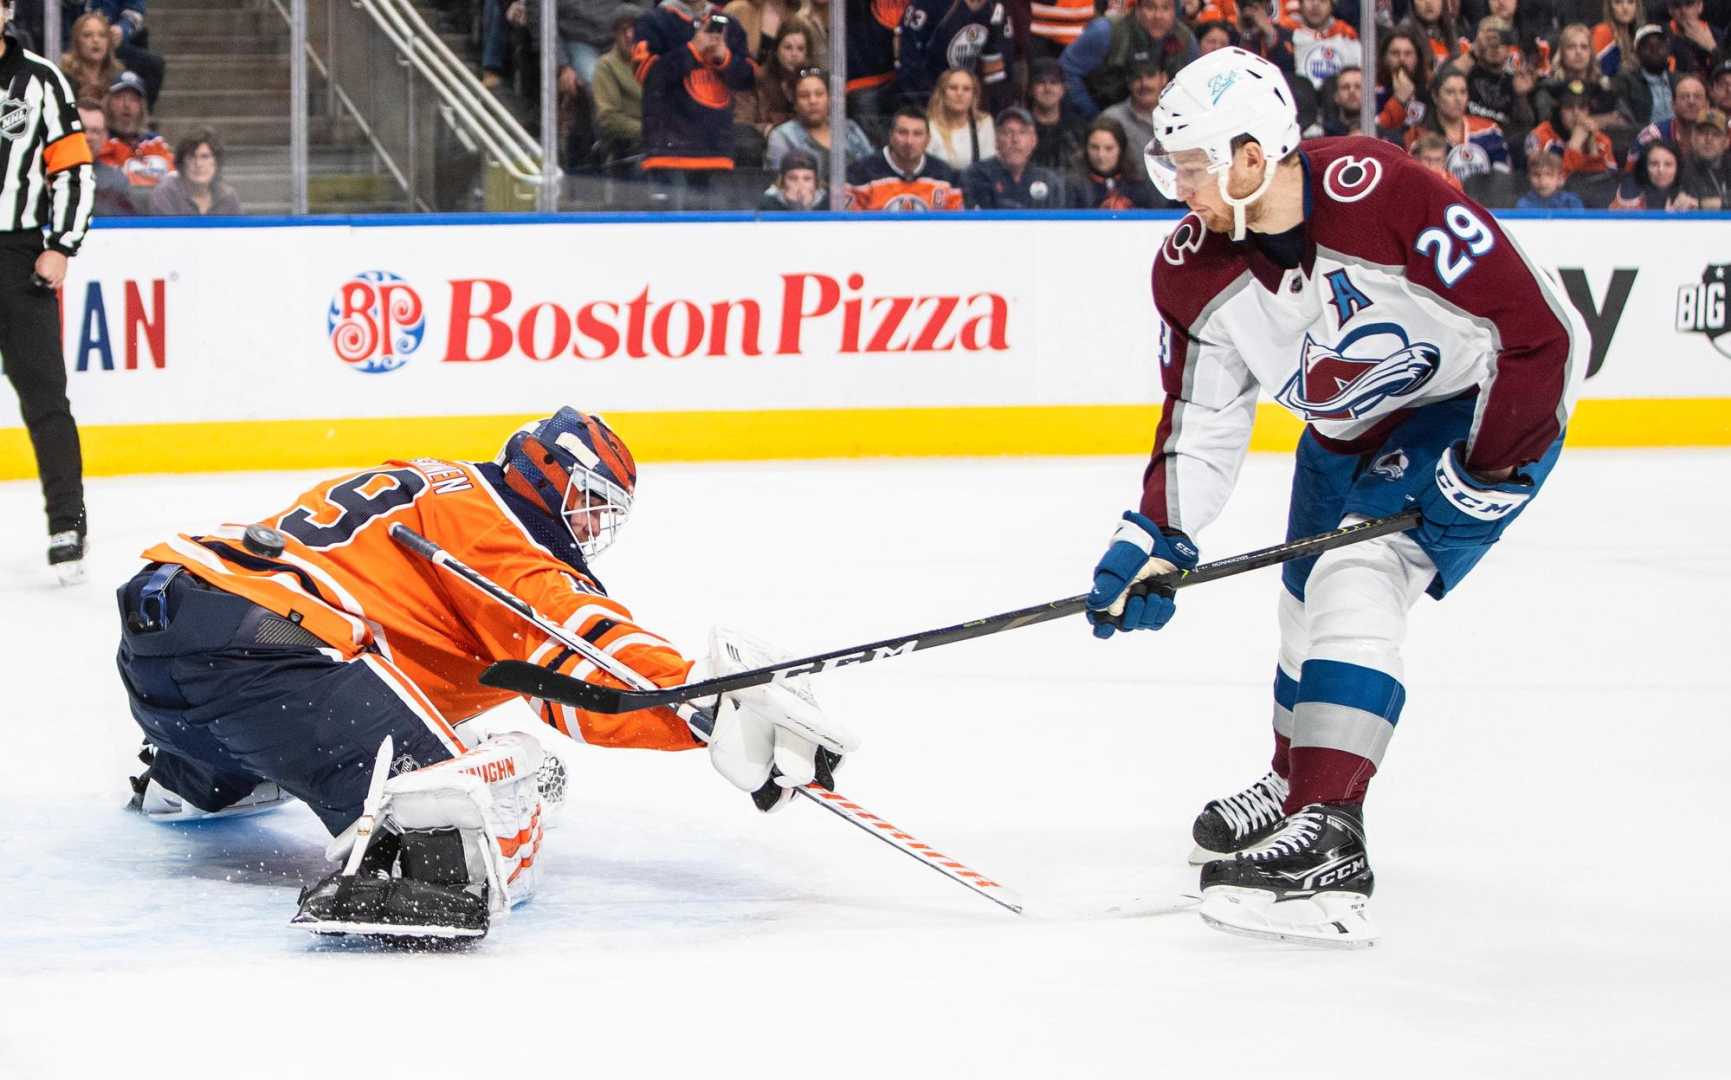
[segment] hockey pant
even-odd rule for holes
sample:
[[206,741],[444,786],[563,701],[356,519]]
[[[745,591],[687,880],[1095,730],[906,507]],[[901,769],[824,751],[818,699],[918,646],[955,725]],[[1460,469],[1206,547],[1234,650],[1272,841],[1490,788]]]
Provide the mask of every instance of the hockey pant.
[[[1357,801],[1381,762],[1406,698],[1401,657],[1408,612],[1422,594],[1440,599],[1469,573],[1490,547],[1428,551],[1409,533],[1399,533],[1286,564],[1279,610],[1281,643],[1274,685],[1275,770],[1293,781],[1288,812],[1312,802]],[[1417,410],[1374,451],[1356,457],[1331,453],[1307,430],[1299,443],[1289,511],[1288,541],[1330,530],[1345,522],[1399,512],[1414,484],[1428,481],[1446,448],[1466,438],[1472,424],[1474,400],[1458,399]],[[1562,449],[1561,435],[1539,461],[1520,469],[1536,488],[1542,486]]]
[[[216,812],[245,797],[262,780],[271,780],[309,805],[333,835],[345,829],[361,812],[378,748],[386,734],[394,741],[393,775],[449,759],[466,749],[457,735],[401,672],[380,655],[367,653],[348,661],[294,623],[244,599],[209,586],[189,572],[153,564],[118,590],[123,634],[117,660],[134,719],[157,750],[153,779],[201,810]],[[167,602],[144,603],[147,591]]]

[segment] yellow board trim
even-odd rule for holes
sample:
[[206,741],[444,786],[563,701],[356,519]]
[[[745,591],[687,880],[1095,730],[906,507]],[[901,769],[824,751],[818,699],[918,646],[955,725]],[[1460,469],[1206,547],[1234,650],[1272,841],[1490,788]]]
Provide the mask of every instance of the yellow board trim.
[[[1157,407],[1096,405],[869,409],[608,413],[608,418],[642,461],[686,461],[1002,455],[1071,455],[1144,454],[1150,449],[1159,413]],[[491,458],[524,414],[386,419],[274,420],[87,426],[80,428],[87,475],[302,469],[366,465],[391,458],[432,456],[474,460]],[[1731,447],[1731,398],[1593,400],[1580,402],[1570,426],[1569,445],[1586,447]],[[1255,451],[1291,451],[1302,425],[1282,408],[1261,403],[1250,447]],[[34,477],[34,458],[24,429],[0,429],[0,480]]]

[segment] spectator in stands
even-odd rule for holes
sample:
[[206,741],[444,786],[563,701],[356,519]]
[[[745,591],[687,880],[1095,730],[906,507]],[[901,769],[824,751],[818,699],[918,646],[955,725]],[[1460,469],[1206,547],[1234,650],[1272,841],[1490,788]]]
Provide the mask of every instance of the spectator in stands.
[[109,33],[118,61],[141,78],[147,104],[154,107],[165,77],[166,64],[162,57],[147,48],[148,31],[146,25],[145,0],[84,0],[80,3],[63,1],[62,8],[64,17],[63,40],[71,40],[70,30],[74,20],[82,14],[95,12],[104,15],[109,24]]
[[[738,23],[744,32],[750,54],[759,65],[765,65],[775,53],[782,32],[788,25],[793,16],[793,8],[782,0],[731,0],[721,11]],[[805,65],[808,59],[813,63],[823,63],[823,58],[811,56],[810,52],[793,70]]]
[[1699,122],[1691,127],[1691,152],[1684,165],[1683,187],[1695,195],[1703,209],[1722,209],[1731,204],[1731,157],[1726,153],[1729,142],[1727,113],[1715,108],[1704,110]]
[[1361,128],[1363,105],[1363,71],[1357,67],[1346,67],[1325,81],[1322,90],[1322,106],[1319,117],[1319,134],[1333,136],[1358,134]]
[[1406,28],[1431,51],[1434,71],[1460,55],[1462,36],[1452,8],[1442,0],[1412,0],[1410,18]]
[[90,12],[78,17],[72,24],[68,49],[60,57],[59,66],[71,86],[75,98],[100,99],[125,68],[116,57],[107,17],[99,12]]
[[829,191],[819,184],[818,159],[800,149],[786,153],[782,158],[776,183],[767,190],[759,204],[758,210],[772,212],[829,210]]
[[[556,0],[556,30],[560,54],[557,65],[561,91],[572,97],[578,93],[577,82],[586,88],[593,83],[595,68],[601,56],[613,43],[612,24],[614,6],[601,0]],[[506,10],[507,21],[514,25],[533,28],[539,25],[540,0],[513,0]]]
[[1509,70],[1510,58],[1509,44],[1513,39],[1513,27],[1505,20],[1492,14],[1480,21],[1470,49],[1455,61],[1455,66],[1467,74],[1469,112],[1493,121],[1514,141],[1521,142],[1535,124],[1530,97],[1535,85],[1533,71],[1522,65]]
[[202,129],[181,140],[175,147],[176,169],[150,192],[150,214],[157,215],[199,216],[214,215],[238,215],[243,211],[236,192],[221,179],[221,144],[215,133],[208,129]]
[[847,93],[847,113],[860,122],[874,140],[883,138],[888,119],[896,107],[895,66],[900,23],[905,14],[907,0],[848,0],[846,53]]
[[1301,76],[1308,79],[1314,88],[1320,88],[1326,80],[1345,67],[1362,67],[1363,54],[1356,29],[1334,16],[1333,0],[1299,0],[1296,17],[1283,17],[1280,24],[1292,32],[1295,52],[1295,71]]
[[1063,51],[1060,60],[1071,102],[1089,119],[1130,96],[1133,68],[1150,63],[1163,67],[1169,62],[1182,66],[1200,55],[1198,45],[1187,27],[1177,21],[1174,0],[1142,0],[1128,12],[1092,20],[1078,39]]
[[1669,0],[1670,21],[1669,30],[1671,41],[1670,48],[1674,72],[1701,74],[1704,78],[1720,57],[1722,46],[1722,34],[1716,31],[1702,18],[1704,0]]
[[[1101,115],[1117,122],[1124,131],[1132,149],[1145,147],[1154,138],[1152,112],[1169,80],[1167,70],[1150,58],[1139,63],[1133,68],[1129,97],[1105,110]],[[1140,181],[1148,180],[1143,154],[1133,153],[1127,167],[1128,174]]]
[[959,171],[996,154],[995,131],[992,117],[984,112],[977,82],[973,73],[963,68],[951,68],[940,77],[925,106],[931,135],[928,152]]
[[1553,116],[1534,129],[1527,139],[1526,148],[1529,161],[1535,154],[1544,153],[1557,157],[1564,179],[1578,173],[1589,174],[1617,171],[1616,155],[1610,137],[1599,130],[1589,111],[1589,96],[1585,85],[1577,81],[1562,89]]
[[165,140],[151,129],[144,85],[138,73],[127,71],[122,73],[110,87],[104,101],[104,109],[109,135],[100,160],[121,170],[135,190],[153,188],[175,168],[173,154]]
[[1237,35],[1230,23],[1219,19],[1199,21],[1193,28],[1193,33],[1197,40],[1200,56],[1236,44]]
[[962,172],[961,179],[965,205],[979,209],[1017,210],[1064,208],[1067,204],[1063,182],[1057,172],[1031,163],[1037,137],[1033,115],[1020,106],[1012,106],[1001,111],[994,120],[998,135],[996,155],[974,164]]
[[1149,182],[1136,180],[1126,169],[1127,161],[1135,151],[1129,147],[1124,129],[1114,120],[1101,115],[1089,126],[1083,151],[1077,155],[1075,172],[1068,186],[1071,207],[1077,209],[1157,209],[1169,205]]
[[1602,74],[1612,78],[1636,68],[1634,33],[1647,22],[1643,0],[1603,0],[1603,20],[1593,27],[1591,44]]
[[1408,130],[1422,126],[1427,110],[1432,54],[1422,39],[1410,27],[1393,29],[1380,40],[1376,93],[1377,127],[1384,136],[1403,142]]
[[1433,131],[1421,129],[1411,143],[1410,155],[1426,168],[1441,176],[1456,190],[1462,190],[1461,180],[1448,168],[1449,144],[1444,137]]
[[1672,114],[1668,119],[1651,123],[1638,132],[1629,153],[1629,163],[1632,164],[1641,147],[1656,139],[1665,139],[1677,145],[1685,159],[1692,150],[1691,137],[1692,128],[1709,105],[1705,81],[1698,75],[1688,74],[1677,77],[1672,87]]
[[1062,70],[1055,59],[1041,59],[1030,65],[1029,110],[1035,118],[1037,141],[1033,159],[1034,163],[1055,170],[1066,169],[1081,147],[1086,135],[1086,122],[1068,103],[1065,96]]
[[[130,216],[139,213],[134,190],[123,171],[102,161],[102,152],[108,140],[106,119],[100,102],[90,98],[79,98],[77,104],[85,136],[93,158],[93,177],[95,189],[93,214],[99,217]],[[147,196],[147,189],[138,189],[139,196]]]
[[850,164],[848,176],[848,209],[899,212],[962,209],[963,199],[956,172],[946,163],[926,153],[929,142],[929,124],[922,109],[907,104],[899,108],[892,118],[889,139],[883,151]]
[[754,76],[741,30],[729,17],[713,12],[691,21],[681,0],[668,0],[638,21],[636,49],[643,83],[644,157],[641,166],[656,190],[656,201],[671,209],[712,208],[725,202],[723,186],[715,179],[734,170],[733,96],[754,89]]
[[498,87],[503,83],[510,64],[510,29],[505,13],[509,0],[483,0],[481,27],[481,80],[484,87],[490,90]]
[[1663,28],[1653,24],[1646,24],[1636,32],[1635,51],[1636,65],[1616,77],[1615,85],[1620,109],[1637,129],[1669,120],[1673,114],[1672,90],[1668,75],[1669,53],[1668,38]]
[[812,36],[808,59],[827,67],[832,54],[829,36],[830,18],[828,0],[802,0],[794,15],[810,32]]
[[766,136],[776,127],[793,118],[795,86],[799,72],[809,67],[822,67],[818,63],[808,62],[810,38],[809,31],[796,21],[779,24],[779,35],[773,39],[773,48],[767,60],[757,65],[755,92],[738,96],[735,114],[736,122],[753,126]]
[[1612,80],[1603,74],[1594,57],[1591,45],[1591,32],[1583,23],[1573,23],[1562,28],[1555,60],[1550,77],[1541,81],[1534,89],[1533,103],[1535,115],[1542,118],[1552,116],[1565,87],[1578,82],[1586,89],[1588,110],[1595,127],[1601,131],[1627,129],[1630,121],[1618,111],[1616,94],[1612,88]]
[[1577,210],[1585,208],[1579,195],[1561,189],[1565,178],[1562,161],[1558,156],[1547,151],[1540,150],[1529,157],[1527,172],[1530,189],[1515,202],[1518,209]]
[[1295,46],[1292,31],[1274,21],[1268,4],[1258,0],[1238,6],[1237,13],[1240,38],[1237,45],[1275,64],[1292,83],[1308,82],[1297,78],[1295,67]]
[[1649,143],[1642,149],[1633,169],[1624,179],[1610,205],[1612,209],[1642,209],[1680,211],[1698,209],[1698,200],[1680,186],[1680,156],[1674,143],[1661,139]]
[[621,3],[615,7],[612,19],[614,46],[597,61],[594,77],[594,97],[596,108],[596,125],[604,161],[617,161],[634,156],[641,150],[643,121],[643,91],[635,73],[633,58],[635,42],[635,23],[643,14],[641,9],[629,3]]
[[964,68],[977,75],[989,104],[1007,103],[1012,89],[1007,78],[1006,32],[1007,16],[999,0],[909,0],[902,22],[895,84],[897,95],[904,104],[925,105],[948,69]]
[[[771,132],[765,157],[765,167],[778,171],[787,153],[803,151],[818,160],[818,182],[826,186],[831,143],[829,73],[821,68],[806,68],[799,71],[795,87],[794,118],[781,124]],[[847,161],[851,162],[870,156],[875,148],[855,120],[846,121],[844,153]]]
[[1078,38],[1096,15],[1097,6],[1094,0],[1044,0],[1036,9],[1030,4],[1030,45],[1027,58],[1036,63],[1046,60],[1055,60],[1061,52]]
[[1721,61],[1713,70],[1708,86],[1710,104],[1731,116],[1731,60]]
[[1427,130],[1442,136],[1448,144],[1447,169],[1463,183],[1470,178],[1495,172],[1508,173],[1511,169],[1507,147],[1501,128],[1492,120],[1472,115],[1467,111],[1468,101],[1467,78],[1459,70],[1449,67],[1440,72],[1432,83],[1432,103],[1423,129],[1412,129],[1407,136],[1409,148],[1416,139],[1418,132]]

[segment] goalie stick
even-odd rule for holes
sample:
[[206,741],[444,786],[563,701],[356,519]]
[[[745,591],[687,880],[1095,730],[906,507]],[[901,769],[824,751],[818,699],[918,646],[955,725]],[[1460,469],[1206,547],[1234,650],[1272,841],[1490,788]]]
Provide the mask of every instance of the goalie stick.
[[[675,687],[651,689],[616,689],[565,676],[527,662],[508,660],[492,663],[480,677],[480,683],[597,713],[617,713],[677,704],[800,675],[879,660],[1032,625],[1082,612],[1087,605],[1084,594],[929,631],[895,637]],[[1181,589],[1314,555],[1408,529],[1419,522],[1419,512],[1414,509],[1208,563],[1191,570],[1156,576],[1131,585],[1133,595],[1164,588]]]
[[[621,661],[541,615],[531,605],[446,552],[442,547],[401,523],[393,523],[388,534],[396,542],[512,610],[545,634],[576,652],[619,681],[638,688],[653,687],[653,683]],[[1020,916],[1023,904],[1014,891],[936,850],[840,794],[812,783],[792,790],[965,887]],[[707,743],[713,731],[714,715],[685,701],[669,702],[698,738]],[[512,689],[487,682],[498,689]]]

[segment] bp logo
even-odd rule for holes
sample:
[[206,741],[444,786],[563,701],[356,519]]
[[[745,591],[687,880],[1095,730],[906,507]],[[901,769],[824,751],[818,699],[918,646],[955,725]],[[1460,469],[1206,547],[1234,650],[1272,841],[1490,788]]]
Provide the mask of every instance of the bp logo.
[[8,97],[0,99],[0,136],[9,141],[16,141],[25,135],[29,127],[29,105],[24,101]]
[[1683,286],[1678,289],[1675,324],[1676,331],[1704,334],[1717,351],[1731,357],[1731,327],[1728,323],[1726,298],[1727,282],[1731,275],[1731,265],[1715,264],[1707,267],[1702,273],[1700,282]]
[[337,358],[355,370],[372,375],[393,371],[405,365],[422,343],[426,327],[425,308],[418,293],[406,279],[387,270],[364,270],[338,287],[327,311],[327,334]]

